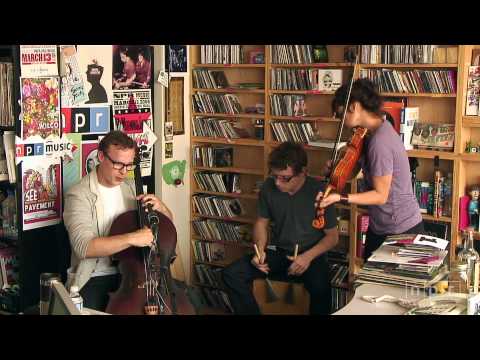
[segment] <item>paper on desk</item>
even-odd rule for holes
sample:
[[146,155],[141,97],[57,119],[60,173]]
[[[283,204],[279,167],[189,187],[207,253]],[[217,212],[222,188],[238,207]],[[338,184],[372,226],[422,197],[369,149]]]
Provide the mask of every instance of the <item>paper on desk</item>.
[[396,264],[410,264],[414,263],[419,266],[440,266],[443,262],[444,259],[447,254],[447,251],[440,251],[434,256],[432,256],[430,261],[423,263],[416,263],[418,260],[418,256],[397,256],[390,246],[382,246],[372,254],[368,260],[370,262],[380,262]]
[[445,250],[449,243],[448,241],[440,238],[426,235],[418,234],[413,243],[415,244],[422,245],[430,246],[443,250]]

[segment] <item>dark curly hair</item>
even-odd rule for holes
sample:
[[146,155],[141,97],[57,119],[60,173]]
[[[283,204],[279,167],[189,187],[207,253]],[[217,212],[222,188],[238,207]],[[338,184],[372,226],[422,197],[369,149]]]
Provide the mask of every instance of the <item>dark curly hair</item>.
[[[379,116],[383,116],[384,112],[382,110],[383,101],[372,81],[362,78],[363,79],[358,79],[353,82],[351,93],[348,106],[355,102],[359,102],[366,111]],[[332,113],[339,115],[339,108],[345,105],[348,94],[350,82],[341,86],[335,93],[332,103]]]
[[302,170],[302,168],[307,166],[307,155],[304,149],[300,144],[292,142],[285,142],[281,144],[270,153],[268,161],[269,170],[275,169],[280,170],[285,170],[288,166],[292,167],[295,175],[300,173]]

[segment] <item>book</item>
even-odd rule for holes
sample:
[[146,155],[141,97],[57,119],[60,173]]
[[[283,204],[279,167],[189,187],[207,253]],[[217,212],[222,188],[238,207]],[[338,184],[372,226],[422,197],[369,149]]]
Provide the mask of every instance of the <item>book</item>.
[[[335,145],[335,141],[334,140],[320,139],[315,139],[315,138],[308,141],[308,145],[331,149],[333,149]],[[347,142],[339,142],[337,145],[337,150],[339,150],[347,145]]]
[[5,154],[7,162],[8,174],[10,183],[16,183],[16,175],[15,152],[15,131],[5,131],[3,134],[3,141],[5,150]]
[[213,70],[209,70],[209,72],[213,78],[216,86],[216,88],[227,88],[229,87],[229,83],[225,75],[224,71]]
[[423,123],[415,122],[412,135],[411,144],[419,148],[434,148],[448,150],[453,150],[455,133],[455,124]]
[[336,91],[342,84],[342,70],[338,69],[318,69],[318,91]]
[[3,137],[0,137],[0,181],[5,181],[9,180],[9,176],[7,160],[3,141]]
[[475,116],[478,115],[479,102],[480,88],[480,66],[470,66],[469,68],[467,84],[466,95],[466,102],[465,115]]
[[214,161],[213,162],[214,167],[232,167],[233,165],[233,148],[231,147],[214,147],[213,150]]
[[396,132],[400,134],[400,129],[402,109],[406,108],[405,107],[405,100],[399,101],[384,101],[382,110],[385,112],[384,119],[390,121]]
[[411,141],[415,123],[419,121],[419,107],[406,107],[401,110],[400,133],[400,135],[404,144],[405,150],[410,150],[414,148],[411,144]]

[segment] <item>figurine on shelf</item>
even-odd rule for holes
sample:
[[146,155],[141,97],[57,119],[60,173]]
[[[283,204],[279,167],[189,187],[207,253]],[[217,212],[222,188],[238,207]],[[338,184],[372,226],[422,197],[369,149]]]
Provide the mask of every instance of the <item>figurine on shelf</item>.
[[469,217],[470,225],[471,226],[476,230],[478,230],[479,220],[479,212],[478,203],[480,192],[480,186],[478,185],[472,185],[469,190],[469,194],[471,198],[468,208]]

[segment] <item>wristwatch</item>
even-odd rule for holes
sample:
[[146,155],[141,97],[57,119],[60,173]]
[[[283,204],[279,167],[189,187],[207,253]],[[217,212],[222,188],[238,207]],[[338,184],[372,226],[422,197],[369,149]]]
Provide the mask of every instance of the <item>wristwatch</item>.
[[349,194],[340,194],[340,202],[345,205],[349,205]]

